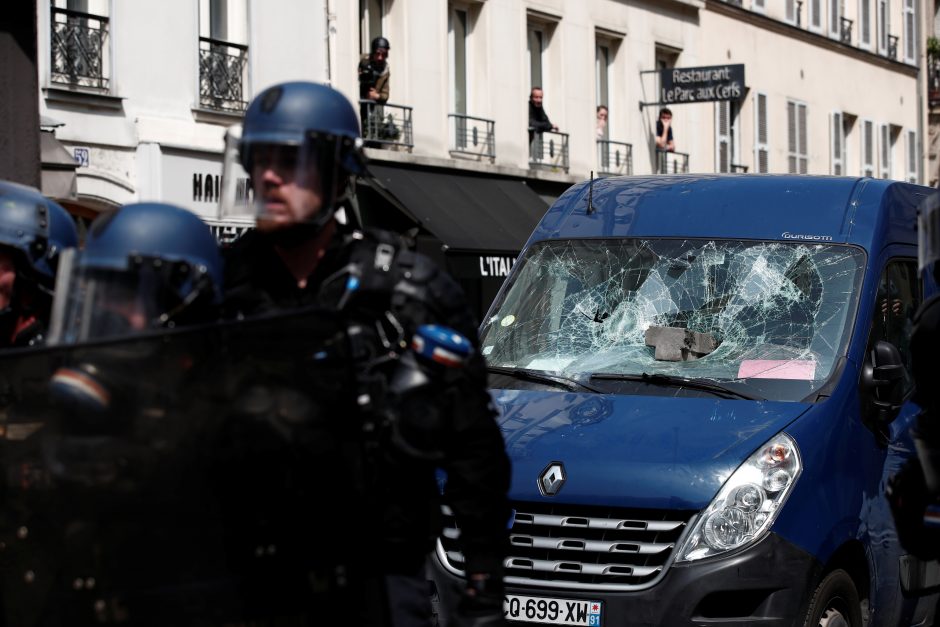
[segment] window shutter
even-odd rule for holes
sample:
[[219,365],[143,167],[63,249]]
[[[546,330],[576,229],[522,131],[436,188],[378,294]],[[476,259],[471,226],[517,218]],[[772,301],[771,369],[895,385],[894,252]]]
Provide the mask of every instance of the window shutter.
[[831,158],[831,174],[839,176],[844,175],[844,136],[843,117],[841,112],[834,112],[831,117],[831,149],[832,153]]
[[907,180],[911,183],[918,183],[917,152],[917,135],[915,131],[908,131],[907,136],[907,158],[908,162],[907,167],[908,173]]
[[880,177],[884,179],[891,179],[891,156],[890,131],[888,124],[884,124],[879,126],[880,140],[880,157],[879,161],[880,169]]
[[766,94],[758,93],[755,99],[755,123],[756,131],[755,135],[757,139],[755,146],[755,160],[756,172],[761,173],[765,173],[769,172],[769,153],[768,140],[767,117],[767,98]]
[[807,131],[807,108],[805,104],[801,104],[797,106],[798,113],[799,139],[798,153],[799,157],[799,174],[806,174],[808,170]]
[[863,121],[862,132],[862,176],[874,177],[874,167],[873,162],[874,158],[873,149],[873,122],[869,120]]
[[785,20],[792,23],[796,21],[796,13],[795,0],[785,0]]
[[730,121],[730,113],[731,107],[729,101],[718,101],[716,105],[716,168],[718,172],[725,173],[730,172],[731,150]]
[[904,45],[905,49],[904,60],[908,63],[914,64],[916,61],[918,50],[917,42],[916,15],[916,6],[913,0],[904,0]]

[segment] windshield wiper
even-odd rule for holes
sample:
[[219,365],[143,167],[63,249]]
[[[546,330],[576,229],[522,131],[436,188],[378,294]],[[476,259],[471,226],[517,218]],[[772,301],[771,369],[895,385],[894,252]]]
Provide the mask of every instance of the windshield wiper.
[[487,365],[487,371],[491,373],[500,374],[519,379],[547,384],[565,388],[571,391],[579,391],[584,390],[600,394],[604,392],[592,386],[572,378],[561,375],[551,374],[544,372],[535,370],[495,366]]
[[647,383],[653,385],[685,388],[709,392],[721,396],[730,396],[748,400],[767,400],[760,397],[738,391],[714,382],[698,379],[692,379],[671,375],[666,375],[658,373],[652,374],[645,373],[639,374],[604,373],[592,373],[589,378],[596,380],[634,381]]

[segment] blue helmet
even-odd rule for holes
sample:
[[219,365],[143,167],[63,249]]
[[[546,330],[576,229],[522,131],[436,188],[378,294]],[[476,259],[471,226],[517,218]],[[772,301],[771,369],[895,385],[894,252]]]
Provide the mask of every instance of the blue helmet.
[[361,143],[360,138],[359,117],[348,99],[338,91],[326,85],[309,82],[289,82],[270,87],[257,96],[249,105],[244,117],[239,149],[241,162],[246,171],[250,172],[252,147],[259,144],[280,144],[300,147],[309,143],[313,133],[321,141],[332,140],[340,144],[340,165],[346,173],[360,174],[364,168],[359,151]]
[[53,201],[45,197],[36,189],[7,181],[0,181],[0,244],[15,250],[23,266],[22,270],[27,273],[43,288],[51,290],[54,284],[59,254],[65,249],[78,247],[78,237],[75,222],[65,209]]
[[194,214],[176,206],[160,203],[136,203],[100,216],[91,225],[83,248],[74,265],[75,276],[65,297],[63,328],[54,330],[54,335],[66,341],[83,341],[126,333],[214,320],[222,299],[223,261],[217,242],[207,224]]
[[[364,174],[365,166],[359,124],[359,116],[347,98],[329,86],[308,82],[289,82],[270,87],[258,95],[250,104],[244,117],[239,145],[239,159],[246,172],[254,179],[268,168],[275,168],[305,186],[316,181],[321,200],[317,214],[305,219],[306,223],[316,229],[323,227],[332,217],[336,208],[334,204],[346,188],[346,176]],[[253,180],[255,198],[260,201],[263,194],[263,185]],[[258,202],[259,217],[263,217],[263,202]],[[263,165],[257,173],[252,166]]]

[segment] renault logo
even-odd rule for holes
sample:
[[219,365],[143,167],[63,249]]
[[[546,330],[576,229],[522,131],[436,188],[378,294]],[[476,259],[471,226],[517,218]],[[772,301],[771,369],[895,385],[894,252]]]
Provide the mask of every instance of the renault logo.
[[543,496],[554,496],[560,491],[566,480],[566,475],[564,467],[561,462],[551,462],[541,473],[538,480],[539,489]]

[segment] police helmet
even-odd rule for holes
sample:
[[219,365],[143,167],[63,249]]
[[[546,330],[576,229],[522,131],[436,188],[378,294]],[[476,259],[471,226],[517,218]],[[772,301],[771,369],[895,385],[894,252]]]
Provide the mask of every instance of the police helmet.
[[36,189],[7,181],[0,181],[0,245],[13,250],[20,266],[17,270],[48,292],[53,288],[59,255],[64,249],[77,247],[78,237],[74,221],[64,208],[44,196]]
[[100,216],[91,224],[84,247],[75,262],[75,276],[69,284],[62,329],[55,332],[55,337],[67,342],[89,340],[108,336],[212,320],[222,299],[223,275],[223,260],[215,238],[206,224],[193,213],[173,205],[160,203],[136,203]]
[[[310,82],[287,82],[270,87],[262,92],[250,103],[244,117],[239,145],[239,159],[246,172],[253,175],[253,167],[260,155],[269,155],[272,148],[289,151],[289,156],[281,160],[297,170],[297,179],[303,181],[312,172],[316,172],[324,199],[321,210],[313,220],[321,227],[332,217],[335,194],[345,183],[345,176],[362,174],[365,170],[358,114],[345,96],[329,86]],[[255,180],[255,198],[261,197]]]
[[373,54],[376,50],[381,49],[390,50],[390,44],[387,38],[380,36],[376,36],[371,42],[371,51]]

